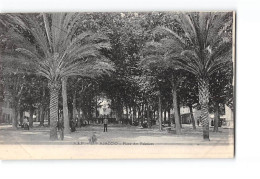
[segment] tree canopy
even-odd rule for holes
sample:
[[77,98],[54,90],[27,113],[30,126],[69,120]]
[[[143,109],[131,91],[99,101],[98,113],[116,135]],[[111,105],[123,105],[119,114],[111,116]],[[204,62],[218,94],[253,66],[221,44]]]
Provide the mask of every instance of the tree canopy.
[[[115,112],[117,121],[121,121],[125,112],[132,115],[134,119],[142,118],[141,123],[147,117],[149,121],[156,116],[161,122],[160,113],[168,111],[169,117],[172,108],[174,116],[177,133],[181,134],[181,126],[179,112],[180,106],[184,106],[201,109],[201,115],[203,126],[203,138],[209,140],[208,116],[211,104],[216,103],[226,104],[232,108],[233,104],[233,63],[232,59],[233,33],[233,14],[229,12],[157,12],[145,13],[124,12],[120,13],[60,13],[0,14],[1,42],[1,70],[4,76],[1,80],[13,97],[13,101],[19,101],[16,111],[27,110],[32,106],[43,114],[45,110],[49,111],[51,130],[50,139],[56,139],[56,123],[59,119],[59,110],[63,110],[65,129],[69,128],[69,119],[76,114],[75,110],[82,111],[85,118],[91,118],[96,115],[97,97],[104,95],[111,100],[111,109]],[[153,117],[149,112],[154,110]]]

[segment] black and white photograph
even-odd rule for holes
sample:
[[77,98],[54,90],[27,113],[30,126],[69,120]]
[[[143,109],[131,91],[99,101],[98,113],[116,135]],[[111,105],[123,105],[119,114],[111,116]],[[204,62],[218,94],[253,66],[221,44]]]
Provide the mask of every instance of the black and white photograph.
[[131,158],[233,158],[235,149],[235,112],[236,62],[235,49],[236,15],[235,11],[171,11],[129,12],[78,12],[0,13],[0,20],[0,108],[0,159],[103,159],[116,158],[120,159]]

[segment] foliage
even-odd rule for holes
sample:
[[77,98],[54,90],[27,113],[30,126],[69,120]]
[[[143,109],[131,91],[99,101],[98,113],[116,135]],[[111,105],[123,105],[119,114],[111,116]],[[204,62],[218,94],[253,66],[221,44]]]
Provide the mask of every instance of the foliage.
[[[176,107],[174,103],[173,88],[177,95],[175,101],[180,101],[181,105],[186,106],[200,107],[204,112],[204,117],[208,115],[208,101],[210,108],[214,102],[225,104],[233,108],[233,89],[232,34],[233,18],[231,12],[204,12],[198,13],[192,12],[186,13],[166,12],[136,13],[132,12],[124,13],[45,13],[23,14],[2,14],[0,18],[1,56],[2,80],[13,96],[20,94],[19,98],[21,106],[25,111],[30,107],[49,106],[51,97],[51,88],[57,89],[57,95],[61,97],[60,82],[66,78],[68,93],[64,96],[68,96],[68,107],[71,112],[74,94],[76,94],[76,107],[82,110],[85,116],[91,117],[97,106],[96,97],[104,95],[112,100],[111,108],[119,114],[123,112],[123,108],[133,109],[141,111],[142,106],[148,104],[154,110],[158,110],[158,95],[162,104],[163,111]],[[65,105],[59,100],[55,98],[59,103],[60,107]],[[22,93],[18,92],[22,86]]]

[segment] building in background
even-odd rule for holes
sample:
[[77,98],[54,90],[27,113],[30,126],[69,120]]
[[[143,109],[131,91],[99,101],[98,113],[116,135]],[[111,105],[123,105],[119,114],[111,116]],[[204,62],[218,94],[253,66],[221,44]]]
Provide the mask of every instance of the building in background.
[[98,105],[97,109],[98,111],[98,115],[99,113],[98,117],[103,117],[108,115],[110,116],[112,111],[110,107],[111,105],[111,100],[110,100],[103,96],[104,97],[99,97],[98,102],[97,100]]

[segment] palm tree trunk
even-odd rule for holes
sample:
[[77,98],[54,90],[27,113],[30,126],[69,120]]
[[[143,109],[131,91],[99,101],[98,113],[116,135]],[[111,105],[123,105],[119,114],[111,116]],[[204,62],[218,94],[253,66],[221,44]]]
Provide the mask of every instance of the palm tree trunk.
[[180,120],[178,111],[178,107],[177,94],[177,86],[176,86],[174,81],[172,79],[172,88],[173,104],[174,112],[175,122],[176,130],[176,134],[180,134],[181,132]]
[[207,78],[201,78],[198,80],[199,96],[199,102],[201,106],[201,118],[203,130],[203,139],[206,140],[210,140],[209,137],[209,112],[208,108],[209,96],[209,82]]
[[158,100],[159,98],[158,107],[158,112],[159,116],[158,114],[159,126],[159,131],[162,131],[162,120],[161,116],[162,118],[161,114],[162,108],[161,100],[161,96],[159,93]]
[[190,115],[193,128],[193,130],[196,130],[196,127],[194,118],[192,109],[192,105],[190,103],[189,107],[190,111]]
[[212,131],[217,132],[218,132],[218,128],[219,116],[219,104],[217,101],[214,105],[214,130]]
[[57,130],[58,112],[58,102],[59,86],[58,82],[54,82],[50,84],[50,116],[50,140],[57,140]]
[[69,118],[68,113],[68,109],[67,94],[67,78],[65,78],[67,77],[63,78],[62,83],[62,91],[63,107],[63,114],[64,130],[64,134],[69,134],[70,132]]

